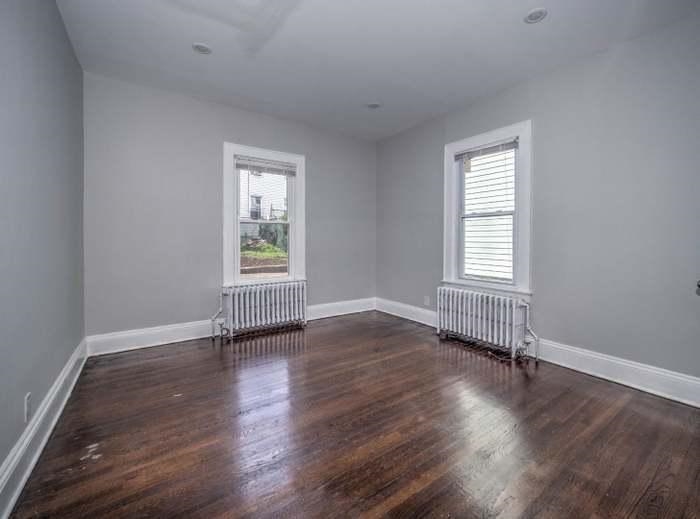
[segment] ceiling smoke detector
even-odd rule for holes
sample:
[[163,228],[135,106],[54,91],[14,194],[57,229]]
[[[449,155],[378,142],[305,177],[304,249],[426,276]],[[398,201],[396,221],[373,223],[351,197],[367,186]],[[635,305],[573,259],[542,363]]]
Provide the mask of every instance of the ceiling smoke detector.
[[528,12],[526,16],[524,17],[523,21],[528,24],[532,24],[537,23],[543,20],[547,15],[547,10],[544,8],[535,8]]
[[203,43],[193,43],[192,48],[195,52],[200,54],[207,55],[212,53],[212,49],[207,45]]

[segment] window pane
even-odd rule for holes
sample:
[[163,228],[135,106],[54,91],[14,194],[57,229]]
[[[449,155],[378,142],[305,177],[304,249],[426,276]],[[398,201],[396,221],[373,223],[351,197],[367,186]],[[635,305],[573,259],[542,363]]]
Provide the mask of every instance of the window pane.
[[471,277],[481,277],[501,280],[512,281],[513,277],[513,214],[507,215],[464,218],[464,268],[463,275]]
[[514,190],[515,150],[510,150],[479,156],[464,161],[464,214],[500,211],[514,211]]
[[242,279],[253,279],[279,277],[284,277],[288,275],[288,239],[289,223],[248,223],[240,222],[240,273]]
[[239,202],[241,220],[287,221],[287,185],[288,179],[286,175],[239,170],[239,189],[240,193]]

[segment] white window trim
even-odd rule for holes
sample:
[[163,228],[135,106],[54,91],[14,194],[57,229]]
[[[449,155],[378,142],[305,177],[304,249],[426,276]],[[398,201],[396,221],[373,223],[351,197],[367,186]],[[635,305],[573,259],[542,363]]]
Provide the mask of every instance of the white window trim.
[[[228,286],[267,283],[276,283],[305,280],[306,276],[305,267],[305,156],[242,145],[224,141],[223,172],[223,285]],[[235,168],[235,155],[243,155],[270,160],[291,163],[296,166],[296,175],[288,179],[288,202],[290,226],[289,243],[289,275],[285,277],[259,278],[252,280],[243,280],[240,275],[239,226],[239,195],[238,191],[239,177]]]
[[[443,283],[452,284],[504,293],[528,296],[532,294],[530,286],[531,182],[531,121],[528,120],[445,145],[444,158],[444,236]],[[463,152],[488,145],[507,141],[517,137],[519,141],[516,161],[515,184],[514,246],[513,282],[501,282],[461,277],[460,272],[460,238],[461,220],[460,216],[462,180],[459,162],[455,161],[455,156]]]

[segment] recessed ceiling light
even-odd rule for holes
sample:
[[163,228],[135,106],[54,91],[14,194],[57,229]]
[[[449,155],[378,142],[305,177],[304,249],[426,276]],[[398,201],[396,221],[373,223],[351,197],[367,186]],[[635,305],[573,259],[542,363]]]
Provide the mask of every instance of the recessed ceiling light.
[[207,45],[203,43],[193,43],[192,47],[195,52],[201,54],[207,55],[212,53],[212,49]]
[[537,23],[543,20],[547,15],[547,10],[544,8],[535,8],[528,12],[524,19],[523,19],[525,23],[532,24]]
[[371,110],[375,110],[381,107],[381,104],[376,102],[372,102],[374,103],[368,103],[364,106],[368,109]]

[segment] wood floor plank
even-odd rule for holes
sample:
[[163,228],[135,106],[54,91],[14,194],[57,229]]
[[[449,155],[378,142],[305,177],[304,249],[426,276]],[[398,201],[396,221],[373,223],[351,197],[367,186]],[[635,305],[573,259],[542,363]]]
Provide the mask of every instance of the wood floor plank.
[[428,327],[375,311],[311,322],[305,330],[258,337],[226,345],[199,340],[89,359],[58,423],[13,512],[13,518],[266,517],[304,517],[619,518],[646,517],[698,518],[700,487],[700,410],[545,363],[513,366],[476,353],[455,342],[440,341]]

